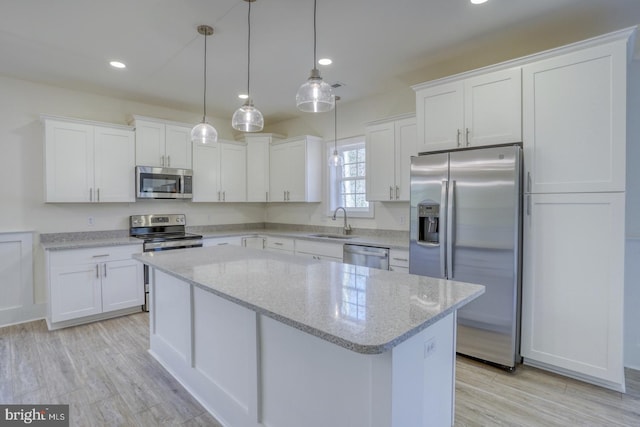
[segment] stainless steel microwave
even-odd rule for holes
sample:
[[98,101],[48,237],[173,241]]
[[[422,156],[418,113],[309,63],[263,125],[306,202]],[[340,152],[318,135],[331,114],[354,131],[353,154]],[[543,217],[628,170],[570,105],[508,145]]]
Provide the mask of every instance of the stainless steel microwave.
[[167,168],[146,166],[136,166],[136,197],[139,199],[192,199],[192,186],[193,174],[192,170],[188,169]]

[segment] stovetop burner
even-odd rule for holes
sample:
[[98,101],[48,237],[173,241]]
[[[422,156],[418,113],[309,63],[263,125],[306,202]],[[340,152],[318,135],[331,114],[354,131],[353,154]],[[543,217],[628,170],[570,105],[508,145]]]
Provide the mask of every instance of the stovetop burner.
[[147,244],[165,242],[175,242],[164,247],[174,249],[179,248],[179,240],[190,240],[190,242],[185,242],[185,247],[189,246],[193,246],[199,242],[201,243],[202,235],[185,232],[186,218],[184,214],[169,214],[167,215],[134,215],[130,217],[130,236],[144,240],[145,244],[145,250],[147,250]]

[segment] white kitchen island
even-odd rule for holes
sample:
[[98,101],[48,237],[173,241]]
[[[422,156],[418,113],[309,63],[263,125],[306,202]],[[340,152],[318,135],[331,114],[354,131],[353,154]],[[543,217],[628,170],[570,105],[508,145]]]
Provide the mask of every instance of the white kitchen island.
[[150,353],[224,425],[230,427],[266,426],[273,427],[366,427],[449,426],[453,424],[455,377],[455,354],[456,310],[485,292],[482,286],[378,270],[234,246],[219,246],[134,255],[136,259],[150,266]]

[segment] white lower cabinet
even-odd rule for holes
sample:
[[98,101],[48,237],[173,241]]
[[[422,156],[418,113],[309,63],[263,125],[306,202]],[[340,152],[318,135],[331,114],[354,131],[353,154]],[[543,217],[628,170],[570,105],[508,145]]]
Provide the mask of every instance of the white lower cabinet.
[[339,243],[322,242],[305,240],[296,240],[295,249],[295,255],[302,256],[318,260],[326,260],[342,262],[343,256],[343,245]]
[[521,352],[527,364],[535,365],[606,386],[620,391],[624,390],[623,339],[624,255],[624,225],[625,195],[621,193],[606,193],[536,194],[525,196]]
[[284,252],[294,254],[295,250],[295,246],[294,239],[278,237],[270,236],[266,236],[265,249],[269,251],[280,252]]
[[228,245],[241,246],[242,244],[242,236],[226,236],[228,237],[206,238],[203,239],[203,247],[218,246]]
[[405,273],[409,273],[409,250],[394,249],[390,249],[389,262],[389,271],[396,271]]
[[142,252],[142,245],[133,245],[82,249],[47,251],[47,261],[49,304],[48,320],[52,323],[67,321],[138,306],[144,304],[143,267],[141,263],[131,258],[133,254]]

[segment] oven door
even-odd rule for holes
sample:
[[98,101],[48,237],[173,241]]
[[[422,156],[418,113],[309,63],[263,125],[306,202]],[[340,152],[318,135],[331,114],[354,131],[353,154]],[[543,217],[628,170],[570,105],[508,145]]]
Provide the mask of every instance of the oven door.
[[192,171],[187,169],[164,168],[144,166],[136,166],[136,193],[138,199],[147,199],[151,198],[160,199],[188,199],[192,198],[191,189]]

